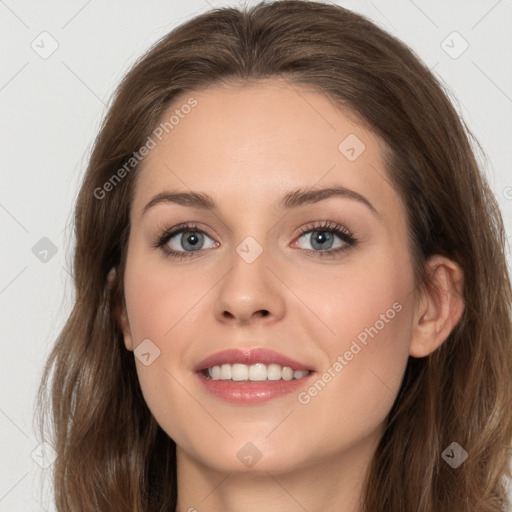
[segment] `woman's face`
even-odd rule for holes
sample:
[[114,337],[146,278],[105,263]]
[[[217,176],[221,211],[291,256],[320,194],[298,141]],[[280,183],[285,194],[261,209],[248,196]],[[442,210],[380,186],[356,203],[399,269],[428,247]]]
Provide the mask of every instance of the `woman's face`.
[[[144,397],[157,422],[178,445],[179,455],[219,471],[267,471],[277,474],[329,461],[346,461],[347,472],[366,459],[382,434],[384,423],[399,389],[409,355],[415,292],[404,205],[385,174],[382,140],[344,115],[323,95],[275,79],[250,85],[205,90],[181,96],[161,122],[176,117],[157,133],[138,176],[131,212],[131,227],[124,284],[127,321],[124,325],[126,349],[135,350],[137,371]],[[191,225],[188,232],[172,234],[174,226]],[[214,378],[208,380],[200,370],[210,366]],[[197,200],[200,195],[212,202],[205,206]]]

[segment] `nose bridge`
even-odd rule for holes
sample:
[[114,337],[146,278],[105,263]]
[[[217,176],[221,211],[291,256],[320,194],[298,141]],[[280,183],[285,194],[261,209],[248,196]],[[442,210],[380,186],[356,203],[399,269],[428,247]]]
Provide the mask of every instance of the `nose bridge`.
[[271,264],[271,252],[264,239],[264,233],[257,235],[248,235],[235,246],[231,258],[229,271],[221,282],[216,303],[216,316],[223,321],[227,319],[244,323],[248,322],[255,318],[266,318],[270,321],[282,316],[284,309],[284,304],[282,292],[279,288],[279,281],[270,270]]

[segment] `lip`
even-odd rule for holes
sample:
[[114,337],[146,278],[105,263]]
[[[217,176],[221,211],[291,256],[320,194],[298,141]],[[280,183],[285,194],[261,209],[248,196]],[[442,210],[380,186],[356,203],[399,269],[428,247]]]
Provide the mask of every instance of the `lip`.
[[200,372],[195,374],[205,390],[215,397],[233,405],[253,405],[263,403],[293,393],[297,393],[301,389],[311,385],[311,381],[316,372],[312,372],[307,376],[300,379],[287,381],[282,380],[272,381],[244,381],[216,380],[208,379]]
[[204,359],[194,367],[194,372],[200,372],[211,367],[224,364],[243,364],[250,365],[258,363],[269,364],[273,363],[292,368],[294,370],[305,370],[316,371],[312,367],[301,363],[278,352],[269,349],[261,348],[254,348],[252,349],[228,349],[213,354]]
[[[313,368],[297,361],[273,350],[261,348],[245,349],[230,349],[215,353],[209,356],[196,365],[194,369],[199,380],[206,391],[217,398],[234,405],[249,405],[261,403],[298,391],[302,388],[309,385],[312,378],[317,372]],[[238,363],[249,365],[257,363],[269,364],[273,363],[289,367],[295,370],[310,370],[309,375],[300,379],[286,381],[282,380],[270,381],[247,381],[217,380],[209,379],[203,374],[203,370],[217,365]]]

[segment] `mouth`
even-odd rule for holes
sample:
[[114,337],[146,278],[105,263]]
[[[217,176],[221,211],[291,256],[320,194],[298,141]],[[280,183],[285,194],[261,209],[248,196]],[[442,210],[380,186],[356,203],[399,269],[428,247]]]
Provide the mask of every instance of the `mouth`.
[[282,366],[276,363],[266,364],[260,362],[250,365],[242,364],[238,363],[234,364],[224,363],[226,364],[212,366],[201,371],[206,379],[217,380],[222,380],[242,382],[251,382],[274,381],[282,380],[286,381],[302,379],[310,374],[310,370],[295,370],[288,366]]
[[194,369],[205,389],[208,393],[226,402],[237,405],[243,405],[256,404],[296,392],[300,388],[305,386],[315,372],[315,369],[277,352],[262,348],[254,348],[245,350],[231,349],[216,353],[201,361]]
[[206,378],[217,380],[253,381],[276,380],[286,380],[299,379],[305,377],[315,369],[311,367],[276,351],[264,348],[253,348],[251,349],[229,349],[215,353],[207,357],[197,364],[194,370],[203,373]]

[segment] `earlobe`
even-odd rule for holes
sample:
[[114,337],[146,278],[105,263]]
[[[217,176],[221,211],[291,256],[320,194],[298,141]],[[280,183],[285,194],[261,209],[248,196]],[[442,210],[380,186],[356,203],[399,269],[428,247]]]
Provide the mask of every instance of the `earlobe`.
[[[123,299],[119,305],[119,303],[114,306],[112,313],[123,335],[124,341],[125,346],[128,351],[133,351],[133,345],[126,307]],[[109,273],[108,276],[109,287],[112,287],[117,277],[116,270],[115,268],[112,268]]]
[[116,309],[116,318],[123,334],[125,346],[127,350],[133,351],[133,344],[127,315],[126,308],[123,303],[123,305]]
[[463,290],[463,274],[460,266],[450,259],[436,255],[430,258],[427,263],[432,285],[420,298],[417,303],[413,321],[412,334],[409,350],[410,356],[418,358],[425,357],[437,349],[448,337],[459,321],[464,311]]

